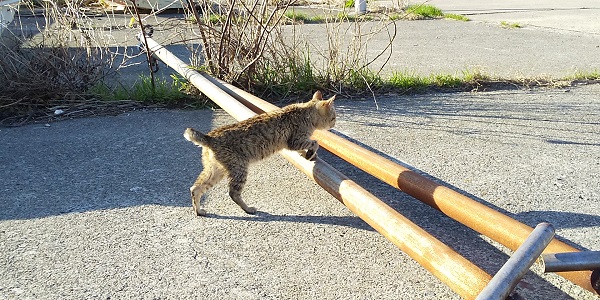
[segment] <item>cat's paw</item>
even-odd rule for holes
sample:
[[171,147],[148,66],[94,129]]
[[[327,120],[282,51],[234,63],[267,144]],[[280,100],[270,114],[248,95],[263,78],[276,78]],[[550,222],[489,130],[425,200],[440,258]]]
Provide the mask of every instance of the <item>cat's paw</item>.
[[316,156],[316,151],[315,151],[311,149],[307,150],[305,154],[305,158],[308,160],[313,161],[315,160],[317,155]]
[[314,140],[310,140],[310,143],[306,150],[305,157],[308,160],[314,160],[316,157],[316,153],[319,148],[318,142]]
[[247,209],[245,209],[245,212],[248,214],[256,214],[257,210],[255,207],[247,207]]
[[196,209],[195,210],[196,216],[206,216],[207,212],[204,209],[198,208]]

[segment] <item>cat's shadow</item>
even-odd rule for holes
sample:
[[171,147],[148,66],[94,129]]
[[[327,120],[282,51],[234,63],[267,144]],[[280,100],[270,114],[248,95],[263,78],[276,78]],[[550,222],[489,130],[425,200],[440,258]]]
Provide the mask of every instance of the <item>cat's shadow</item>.
[[319,224],[331,225],[347,227],[370,231],[374,231],[373,228],[366,223],[361,219],[355,216],[329,216],[317,215],[313,216],[301,215],[276,215],[261,211],[258,211],[256,214],[243,216],[223,215],[219,215],[212,213],[207,213],[206,218],[214,219],[243,221],[262,222],[277,222],[296,223]]

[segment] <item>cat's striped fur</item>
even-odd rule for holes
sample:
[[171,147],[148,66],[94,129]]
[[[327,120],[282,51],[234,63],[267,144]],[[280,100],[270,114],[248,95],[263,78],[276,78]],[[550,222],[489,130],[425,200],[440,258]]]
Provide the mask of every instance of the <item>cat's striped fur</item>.
[[184,133],[184,137],[195,144],[202,147],[202,156],[203,170],[195,182],[190,188],[193,208],[197,215],[206,215],[205,210],[200,207],[202,195],[227,175],[229,179],[229,195],[246,213],[254,214],[256,209],[245,204],[241,197],[241,192],[246,181],[249,164],[263,159],[285,148],[298,151],[305,150],[304,156],[308,159],[314,159],[319,144],[309,138],[316,129],[328,129],[334,126],[336,117],[333,101],[335,97],[323,101],[321,92],[316,92],[311,100],[305,103],[293,104],[272,112],[261,114],[241,122],[221,127],[204,134],[192,128],[187,128]]

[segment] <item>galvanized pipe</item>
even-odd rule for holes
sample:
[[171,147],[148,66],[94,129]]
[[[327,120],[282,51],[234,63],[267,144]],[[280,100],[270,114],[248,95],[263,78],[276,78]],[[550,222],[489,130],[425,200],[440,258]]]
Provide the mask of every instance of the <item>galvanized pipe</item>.
[[527,272],[553,238],[555,233],[553,226],[549,223],[539,223],[536,227],[525,241],[513,254],[502,267],[478,296],[475,300],[503,300],[507,298],[511,292],[521,279]]
[[[474,299],[490,280],[491,276],[419,227],[329,165],[318,158],[314,161],[309,161],[300,156],[297,152],[284,150],[279,153],[340,201],[354,213],[383,235],[437,277],[459,295],[466,299]],[[255,114],[247,108],[188,66],[150,38],[147,38],[148,45],[155,55],[186,78],[202,92],[238,120],[245,119]]]
[[[230,102],[226,100],[232,98],[229,94],[215,85],[210,81],[181,60],[163,47],[163,46],[157,43],[150,37],[146,37],[148,47],[153,54],[164,62],[201,90],[206,95],[210,95],[211,99],[218,105],[222,107],[226,111],[240,121],[251,117],[256,114],[243,105],[235,100]],[[138,39],[143,43],[144,39]]]
[[551,253],[542,255],[542,261],[544,269],[544,272],[563,272],[568,271],[591,270],[600,269],[600,251],[583,251],[579,252],[559,253]]
[[[484,235],[514,251],[525,241],[533,229],[522,223],[460,193],[426,178],[411,170],[330,132],[322,131],[316,131],[313,136],[323,148],[377,178],[425,203],[470,228]],[[219,85],[238,100],[258,113],[274,110],[278,107],[245,91],[206,75],[205,76],[214,83]],[[592,271],[577,271],[561,272],[557,274],[594,293],[600,294],[600,286],[592,283]],[[548,253],[578,252],[579,250],[554,238],[544,252]]]

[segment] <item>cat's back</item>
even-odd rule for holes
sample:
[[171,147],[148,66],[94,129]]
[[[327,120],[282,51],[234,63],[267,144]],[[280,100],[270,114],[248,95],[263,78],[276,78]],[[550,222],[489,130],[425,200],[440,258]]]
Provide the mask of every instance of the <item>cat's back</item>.
[[298,116],[299,109],[299,105],[291,105],[279,110],[258,115],[246,120],[237,123],[226,125],[210,131],[207,135],[211,137],[211,144],[208,146],[216,153],[231,155],[250,161],[260,160],[286,147],[288,139],[301,127],[298,123],[302,118]]
[[222,126],[210,131],[207,135],[215,139],[232,138],[242,138],[256,133],[268,131],[272,128],[277,127],[279,120],[278,116],[264,113],[242,121]]
[[241,138],[248,138],[254,136],[263,137],[267,139],[278,134],[282,136],[288,135],[292,129],[301,127],[302,119],[307,119],[301,116],[303,108],[303,103],[298,104],[293,104],[271,112],[260,114],[248,119],[235,123],[223,126],[210,131],[207,135],[216,139]]

